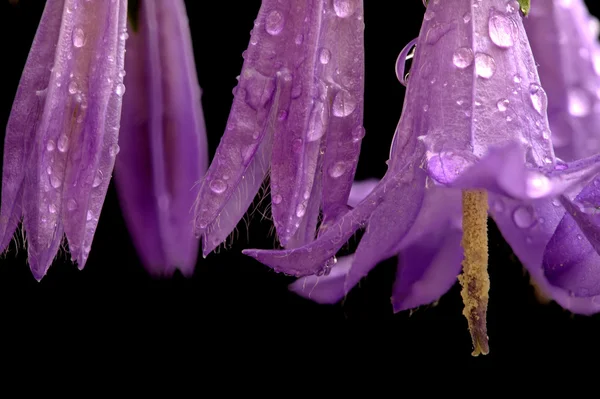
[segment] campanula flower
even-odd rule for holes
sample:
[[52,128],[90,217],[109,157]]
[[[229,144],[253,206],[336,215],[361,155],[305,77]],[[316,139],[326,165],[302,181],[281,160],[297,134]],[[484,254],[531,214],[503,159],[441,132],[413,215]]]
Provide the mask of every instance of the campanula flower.
[[600,102],[598,98],[600,94],[600,45],[597,40],[600,28],[598,20],[590,15],[583,0],[562,1],[558,0],[535,1],[529,15],[524,22],[535,59],[539,66],[540,79],[549,97],[548,116],[556,155],[564,161],[571,161],[600,153]]
[[85,266],[119,147],[117,143],[123,93],[124,57],[126,35],[127,0],[108,1],[48,0],[26,63],[8,122],[5,139],[0,217],[0,248],[7,248],[21,219],[27,242],[29,264],[35,278],[39,280],[45,275],[65,235],[72,258],[81,269]]
[[249,47],[244,53],[244,61],[226,130],[200,189],[195,210],[196,234],[203,236],[203,254],[207,255],[227,238],[247,210],[266,177],[270,179],[272,215],[280,243],[289,248],[308,243],[314,239],[320,210],[323,218],[321,233],[347,211],[347,201],[354,175],[364,131],[362,126],[364,81],[363,16],[362,0],[294,0],[286,1],[264,0],[252,31]]
[[171,275],[177,267],[186,275],[192,274],[196,262],[199,244],[193,232],[192,211],[196,194],[192,188],[205,172],[208,161],[206,135],[192,46],[185,6],[182,0],[145,0],[139,3],[135,26],[131,26],[125,60],[128,72],[125,79],[128,94],[124,96],[120,140],[120,153],[115,167],[116,185],[123,213],[139,255],[146,269],[154,275]]
[[[547,117],[547,96],[541,85],[522,21],[522,11],[517,1],[493,0],[475,3],[469,0],[432,1],[428,4],[420,34],[400,55],[398,76],[404,78],[404,60],[416,42],[412,67],[408,76],[405,104],[392,145],[387,173],[368,195],[312,243],[296,249],[276,250],[248,250],[244,252],[278,271],[299,276],[318,275],[300,280],[292,289],[323,302],[333,302],[341,298],[380,261],[398,254],[400,259],[393,299],[394,311],[400,311],[435,301],[453,285],[458,277],[476,355],[488,352],[485,319],[488,299],[489,279],[487,273],[487,216],[489,212],[523,263],[545,289],[550,284],[542,270],[560,263],[560,251],[548,266],[543,254],[561,218],[570,217],[561,204],[561,194],[577,192],[598,172],[599,164],[595,157],[568,164],[557,161],[553,151]],[[357,230],[367,227],[354,255],[339,262],[342,269],[325,276],[335,262],[335,254]],[[595,298],[585,297],[578,301],[564,302],[561,292],[553,297],[564,306],[580,312],[594,309]]]

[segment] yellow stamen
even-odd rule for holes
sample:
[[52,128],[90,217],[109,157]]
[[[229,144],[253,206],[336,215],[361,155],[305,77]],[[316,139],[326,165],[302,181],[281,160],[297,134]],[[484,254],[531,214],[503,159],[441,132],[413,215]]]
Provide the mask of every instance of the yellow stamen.
[[463,315],[467,318],[468,324],[474,347],[472,355],[477,356],[481,354],[485,355],[489,353],[486,319],[490,283],[487,269],[488,263],[488,245],[487,226],[488,198],[486,190],[467,190],[462,193],[463,217],[463,231],[462,246],[464,250],[463,271],[459,278],[462,287],[461,294],[464,305]]

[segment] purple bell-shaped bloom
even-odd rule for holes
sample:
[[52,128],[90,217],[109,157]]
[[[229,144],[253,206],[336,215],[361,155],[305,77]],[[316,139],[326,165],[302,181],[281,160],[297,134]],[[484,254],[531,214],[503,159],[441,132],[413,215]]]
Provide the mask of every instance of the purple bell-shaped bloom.
[[[562,218],[568,221],[560,236],[572,240],[589,236],[593,230],[592,215],[584,217],[575,211],[572,201],[594,200],[587,192],[595,186],[592,182],[600,166],[597,158],[582,159],[568,164],[555,159],[547,116],[547,96],[540,83],[517,0],[446,0],[429,2],[419,37],[400,55],[398,76],[403,77],[404,59],[416,42],[416,49],[408,81],[405,104],[392,146],[387,174],[365,198],[313,242],[300,248],[283,250],[248,250],[244,252],[278,271],[298,276],[310,276],[295,283],[292,289],[318,301],[331,303],[340,299],[381,260],[398,255],[399,263],[393,298],[394,310],[399,311],[435,301],[459,279],[476,354],[488,352],[485,321],[489,284],[487,273],[487,214],[494,218],[505,238],[543,291],[549,294],[563,306],[576,312],[591,313],[600,309],[599,292],[593,292],[594,276],[600,277],[591,264],[578,264],[560,249],[562,237],[553,246],[552,239]],[[341,270],[329,273],[337,252],[358,228],[366,228],[355,255],[340,262]],[[552,276],[553,271],[563,267],[564,262],[571,262],[562,279]]]
[[195,212],[196,231],[202,237],[205,256],[225,240],[246,212],[266,177],[270,179],[272,214],[279,242],[289,249],[314,240],[320,209],[323,220],[320,231],[324,232],[347,211],[347,200],[352,184],[364,131],[362,126],[364,81],[363,14],[362,0],[292,0],[286,1],[264,0],[250,37],[250,45],[243,55],[245,59],[225,132],[199,192]]
[[199,242],[193,231],[193,207],[196,195],[193,187],[206,171],[208,160],[206,136],[192,46],[185,6],[183,0],[143,0],[138,11],[136,29],[131,26],[125,59],[128,72],[125,78],[128,94],[124,96],[120,140],[120,152],[115,169],[117,190],[124,216],[138,252],[146,269],[153,275],[169,276],[178,268],[186,275],[192,275],[196,263]]
[[87,259],[119,148],[117,143],[122,102],[127,11],[127,0],[105,1],[61,0],[47,0],[43,14],[23,72],[7,126],[4,150],[0,220],[0,249],[8,246],[21,219],[27,242],[29,264],[35,278],[40,280],[46,273],[66,235],[72,259],[83,269]]

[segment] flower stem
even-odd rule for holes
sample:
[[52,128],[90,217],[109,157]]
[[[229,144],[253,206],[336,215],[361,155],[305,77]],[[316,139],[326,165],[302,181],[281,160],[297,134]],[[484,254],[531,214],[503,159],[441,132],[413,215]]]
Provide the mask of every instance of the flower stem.
[[489,353],[486,319],[490,282],[487,268],[488,264],[488,243],[487,228],[488,196],[486,190],[465,190],[462,194],[463,216],[463,232],[462,245],[464,249],[463,270],[459,278],[462,287],[461,294],[464,305],[463,315],[467,318],[470,333],[472,338],[474,349],[471,355],[476,356],[481,354],[485,355]]

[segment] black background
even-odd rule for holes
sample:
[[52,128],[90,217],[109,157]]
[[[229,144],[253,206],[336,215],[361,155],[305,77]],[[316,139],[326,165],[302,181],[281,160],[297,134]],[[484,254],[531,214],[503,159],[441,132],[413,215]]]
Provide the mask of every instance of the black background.
[[[274,272],[239,253],[244,248],[271,248],[273,244],[269,223],[253,219],[248,238],[242,233],[232,248],[199,260],[194,277],[186,280],[180,274],[169,280],[154,280],[148,276],[138,261],[120,212],[114,188],[111,184],[86,268],[79,272],[63,252],[40,284],[34,280],[26,264],[25,251],[9,252],[0,262],[0,330],[28,338],[28,344],[38,348],[54,344],[48,334],[59,332],[84,339],[84,348],[108,337],[128,337],[134,342],[149,342],[152,349],[196,342],[204,348],[201,360],[230,351],[258,349],[262,352],[277,352],[292,359],[307,357],[319,370],[333,367],[330,360],[331,349],[337,348],[353,353],[347,367],[362,366],[354,356],[359,353],[375,354],[388,362],[409,363],[417,357],[436,359],[442,357],[482,367],[521,359],[540,368],[539,358],[544,355],[591,358],[600,334],[600,317],[575,316],[553,304],[543,305],[536,300],[527,275],[491,222],[490,271],[492,284],[488,317],[491,355],[472,360],[470,340],[457,285],[442,298],[437,306],[424,307],[413,313],[393,314],[389,299],[395,270],[395,260],[382,263],[340,304],[333,306],[317,305],[288,292],[287,287],[294,279]],[[394,70],[396,57],[406,43],[418,35],[424,9],[420,0],[365,0],[366,77],[365,136],[357,178],[381,177],[385,171],[390,142],[401,112],[404,89],[397,81]],[[191,27],[211,155],[215,150],[225,126],[232,100],[232,91],[242,64],[241,54],[248,44],[250,31],[260,5],[260,0],[200,1],[186,1]],[[16,5],[0,0],[0,27],[3,39],[0,102],[0,126],[6,126],[15,92],[44,4],[42,0],[22,0]],[[299,345],[312,347],[304,356],[298,356]],[[600,16],[600,6],[596,3],[591,11]]]

